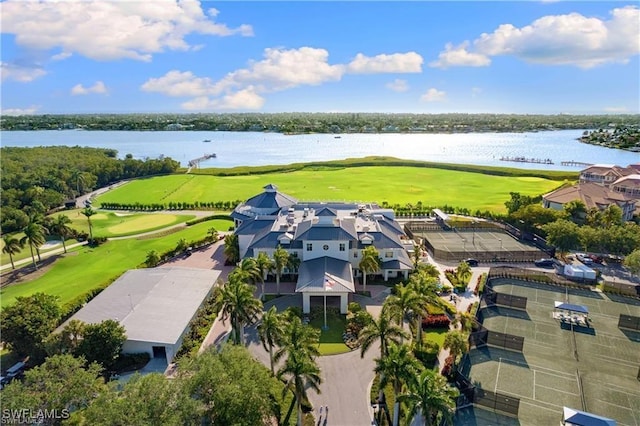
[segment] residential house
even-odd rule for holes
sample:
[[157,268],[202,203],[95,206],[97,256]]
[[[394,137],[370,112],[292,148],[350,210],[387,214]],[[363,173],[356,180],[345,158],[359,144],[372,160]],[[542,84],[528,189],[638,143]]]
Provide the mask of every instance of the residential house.
[[595,208],[602,210],[613,204],[621,208],[623,213],[623,220],[629,221],[633,218],[636,208],[636,204],[640,204],[640,199],[631,196],[622,192],[617,192],[599,184],[591,182],[580,183],[567,187],[562,188],[547,194],[543,195],[543,207],[561,210],[564,208],[564,204],[577,200],[581,200],[588,209]]

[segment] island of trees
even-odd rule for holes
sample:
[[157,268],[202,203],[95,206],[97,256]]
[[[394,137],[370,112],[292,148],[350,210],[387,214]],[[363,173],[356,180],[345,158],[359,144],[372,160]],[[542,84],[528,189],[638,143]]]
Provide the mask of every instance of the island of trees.
[[231,131],[274,132],[295,134],[302,133],[452,133],[477,132],[519,132],[566,129],[598,129],[638,124],[640,115],[525,115],[503,114],[418,114],[402,113],[396,114],[364,113],[235,113],[231,114],[111,114],[3,116],[0,120],[0,130],[61,130],[66,129],[144,131]]

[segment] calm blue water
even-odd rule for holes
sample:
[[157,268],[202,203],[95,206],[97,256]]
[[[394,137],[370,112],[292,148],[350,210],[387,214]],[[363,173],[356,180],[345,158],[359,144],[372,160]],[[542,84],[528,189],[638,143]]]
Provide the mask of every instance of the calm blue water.
[[[116,149],[121,157],[131,153],[134,158],[156,158],[161,155],[169,156],[186,166],[189,160],[211,153],[217,153],[217,158],[201,163],[201,167],[229,167],[245,165],[262,165],[342,159],[377,155],[428,161],[554,170],[579,170],[579,167],[565,167],[560,165],[561,161],[573,160],[582,162],[626,165],[640,162],[640,154],[579,143],[576,139],[582,134],[582,130],[571,130],[519,133],[416,134],[343,134],[338,138],[330,134],[298,135],[291,136],[273,133],[229,132],[164,132],[90,131],[67,130],[63,131],[28,131],[0,132],[1,145],[25,147],[66,145],[108,148]],[[505,162],[499,159],[504,156],[549,159],[556,163],[551,165]],[[204,139],[212,140],[205,144]]]

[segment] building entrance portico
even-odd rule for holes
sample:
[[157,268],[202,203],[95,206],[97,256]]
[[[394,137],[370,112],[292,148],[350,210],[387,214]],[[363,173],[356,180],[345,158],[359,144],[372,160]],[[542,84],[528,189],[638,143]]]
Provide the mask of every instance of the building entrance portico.
[[302,293],[303,299],[303,313],[309,313],[311,306],[311,297],[315,300],[322,300],[322,306],[324,306],[325,298],[327,303],[335,303],[334,301],[339,298],[340,314],[346,314],[348,305],[348,295],[355,292],[352,269],[350,262],[328,257],[320,257],[302,263],[299,269],[299,275],[295,293]]

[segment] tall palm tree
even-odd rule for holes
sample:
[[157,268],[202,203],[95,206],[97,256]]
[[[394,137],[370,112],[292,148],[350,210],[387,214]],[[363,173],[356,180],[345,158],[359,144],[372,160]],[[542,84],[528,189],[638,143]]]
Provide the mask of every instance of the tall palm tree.
[[393,343],[399,344],[402,338],[408,337],[407,333],[399,326],[394,323],[388,307],[384,304],[378,320],[373,319],[361,330],[358,337],[361,345],[361,358],[377,340],[380,344],[380,358],[384,358],[387,354],[389,345]]
[[457,330],[452,330],[446,333],[442,348],[449,349],[450,353],[454,358],[454,364],[456,364],[459,356],[467,352],[468,348],[468,342],[465,334]]
[[262,302],[253,296],[255,287],[248,284],[242,279],[242,274],[229,274],[229,280],[223,287],[216,287],[215,302],[215,308],[217,312],[223,312],[223,319],[229,318],[232,325],[235,345],[243,343],[244,330],[244,326],[252,324],[256,321],[258,315],[262,309]]
[[13,270],[15,267],[13,259],[13,255],[19,253],[24,246],[24,243],[20,240],[8,234],[2,236],[4,244],[3,249],[2,247],[2,252],[8,254],[10,258],[11,265]]
[[376,358],[376,363],[375,372],[380,375],[380,387],[383,388],[391,381],[395,399],[393,422],[394,426],[398,425],[399,418],[400,404],[398,397],[402,390],[403,384],[410,380],[411,377],[417,375],[423,368],[419,361],[413,355],[408,345],[401,345],[391,344],[388,349],[388,355],[383,358]]
[[30,221],[23,230],[25,236],[21,238],[20,243],[23,244],[28,243],[29,245],[34,268],[37,269],[37,264],[35,259],[34,250],[34,246],[38,252],[38,257],[40,261],[39,251],[39,247],[45,243],[45,237],[47,230],[41,224],[34,221]]
[[288,357],[284,364],[278,372],[278,378],[285,380],[285,387],[283,390],[283,396],[287,390],[291,390],[295,396],[297,412],[297,425],[302,426],[302,403],[307,397],[307,389],[312,389],[320,393],[319,385],[321,384],[320,370],[315,361],[303,352],[298,351],[294,351],[289,353]]
[[65,239],[71,234],[72,230],[68,225],[72,222],[68,216],[64,215],[58,215],[50,222],[49,227],[50,232],[56,235],[59,235],[62,241],[63,245],[64,253],[67,253],[66,244]]
[[428,263],[420,263],[417,269],[417,272],[422,273],[430,277],[432,277],[438,279],[440,276],[440,272],[435,265]]
[[458,280],[459,285],[466,283],[468,284],[468,281],[472,274],[471,268],[468,263],[463,261],[458,266],[455,271],[457,280]]
[[314,358],[320,355],[318,347],[319,346],[320,330],[314,328],[303,323],[298,316],[293,316],[289,318],[289,322],[285,327],[281,346],[275,354],[274,359],[277,362],[285,356],[293,352],[298,352],[306,354],[309,358]]
[[280,280],[283,270],[287,266],[289,257],[289,253],[279,245],[276,249],[273,254],[273,264],[276,276],[277,295],[280,295]]
[[445,378],[436,372],[432,370],[427,369],[416,375],[407,383],[407,392],[399,396],[399,400],[407,405],[409,410],[408,417],[410,419],[417,415],[422,419],[421,424],[425,426],[438,424],[439,418],[443,418],[451,424],[456,405],[455,400],[459,396],[459,392],[456,388],[449,386]]
[[273,268],[273,263],[271,259],[265,252],[260,252],[256,258],[256,262],[257,266],[260,271],[260,278],[262,289],[261,296],[264,297],[265,291],[265,274]]
[[96,211],[90,207],[85,207],[80,213],[86,217],[87,217],[89,230],[90,238],[90,242],[93,243],[92,224],[91,220],[91,216],[95,215]]
[[414,272],[415,271],[417,271],[419,267],[422,256],[423,250],[421,246],[414,243],[413,248],[412,259]]
[[425,308],[423,300],[418,293],[416,293],[412,287],[401,284],[396,286],[396,290],[395,294],[388,297],[385,301],[385,303],[388,307],[393,318],[399,326],[403,327],[404,319],[412,315],[419,316]]
[[81,191],[80,187],[82,182],[82,189],[84,189],[84,185],[86,182],[82,171],[75,169],[72,173],[70,179],[76,183],[76,196],[80,196],[81,195]]
[[439,298],[437,294],[439,278],[438,279],[439,273],[434,267],[437,275],[434,277],[430,271],[422,269],[412,275],[410,279],[408,287],[412,288],[418,296],[420,300],[421,308],[416,313],[417,317],[416,334],[416,338],[419,345],[422,345],[422,324],[424,319],[428,314],[428,305],[432,304],[436,304],[439,302]]
[[378,271],[380,267],[379,253],[375,247],[371,245],[362,250],[362,257],[358,266],[363,275],[363,291],[366,291],[366,286],[367,274],[374,273]]
[[472,314],[468,312],[458,312],[453,322],[453,324],[457,326],[459,323],[462,333],[470,333],[476,320]]
[[269,352],[271,373],[273,377],[275,375],[274,362],[274,355],[273,350],[274,346],[281,344],[284,332],[283,319],[277,312],[276,307],[272,306],[269,310],[263,314],[261,322],[257,328],[259,337],[265,349]]

